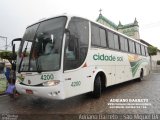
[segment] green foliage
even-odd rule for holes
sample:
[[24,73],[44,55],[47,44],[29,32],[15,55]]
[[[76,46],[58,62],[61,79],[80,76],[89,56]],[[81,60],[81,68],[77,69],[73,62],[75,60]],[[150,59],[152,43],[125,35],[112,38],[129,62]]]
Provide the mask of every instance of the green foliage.
[[10,51],[3,51],[1,52],[0,53],[0,58],[10,60],[8,61],[14,60],[13,57],[13,53]]
[[157,60],[157,65],[160,65],[160,60]]
[[148,52],[150,56],[157,55],[157,47],[152,46],[148,46]]

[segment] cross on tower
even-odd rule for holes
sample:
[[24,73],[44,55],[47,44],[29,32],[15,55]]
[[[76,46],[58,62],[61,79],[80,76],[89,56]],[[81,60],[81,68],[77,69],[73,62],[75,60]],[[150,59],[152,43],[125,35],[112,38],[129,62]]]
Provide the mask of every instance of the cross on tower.
[[102,9],[99,10],[99,11],[101,15]]

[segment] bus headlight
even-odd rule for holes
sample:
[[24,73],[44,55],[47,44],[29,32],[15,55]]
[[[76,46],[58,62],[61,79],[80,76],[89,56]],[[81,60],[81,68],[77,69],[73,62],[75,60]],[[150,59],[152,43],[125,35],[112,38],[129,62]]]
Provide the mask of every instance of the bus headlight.
[[43,86],[54,86],[59,84],[60,82],[60,80],[53,80],[45,82],[44,81]]

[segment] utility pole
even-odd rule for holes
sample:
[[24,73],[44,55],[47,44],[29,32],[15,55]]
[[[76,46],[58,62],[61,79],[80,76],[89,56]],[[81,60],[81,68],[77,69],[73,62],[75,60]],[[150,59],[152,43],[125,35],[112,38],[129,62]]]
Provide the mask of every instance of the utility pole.
[[8,46],[7,45],[7,37],[1,36],[0,37],[1,38],[6,40],[5,43],[6,41],[5,45],[6,43],[5,48],[6,51]]

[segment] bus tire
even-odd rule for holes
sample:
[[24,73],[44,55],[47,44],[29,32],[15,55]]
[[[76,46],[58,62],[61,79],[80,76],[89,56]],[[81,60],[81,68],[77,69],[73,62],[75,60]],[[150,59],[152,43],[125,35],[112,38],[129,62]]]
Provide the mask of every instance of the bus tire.
[[101,94],[101,86],[102,88],[101,83],[101,78],[98,74],[98,76],[96,76],[94,83],[94,88],[93,93],[92,93],[94,98],[100,98]]
[[140,82],[144,79],[144,74],[143,69],[141,69],[140,76],[138,79],[139,83]]

